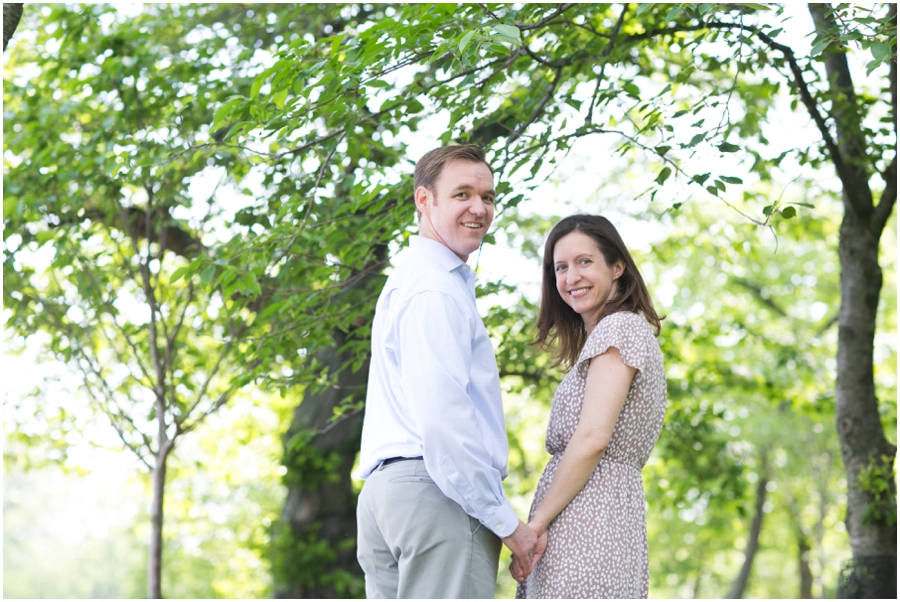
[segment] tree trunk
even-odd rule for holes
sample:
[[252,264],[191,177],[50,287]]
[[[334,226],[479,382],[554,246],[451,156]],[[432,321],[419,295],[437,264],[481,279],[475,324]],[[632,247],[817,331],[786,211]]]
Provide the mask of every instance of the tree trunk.
[[[841,265],[841,305],[839,315],[836,396],[836,423],[848,488],[846,524],[853,555],[851,563],[842,571],[839,589],[840,597],[896,598],[896,526],[895,483],[892,469],[896,448],[886,440],[880,418],[874,385],[873,352],[877,312],[882,282],[882,272],[878,262],[879,239],[896,202],[896,155],[882,176],[886,183],[880,202],[875,206],[867,169],[870,159],[860,121],[860,110],[845,53],[836,43],[831,43],[823,55],[828,78],[831,104],[830,115],[835,127],[837,146],[829,151],[842,183],[844,214],[840,229],[839,254]],[[863,489],[859,479],[861,469],[874,466],[886,472],[887,499],[876,499],[872,492]],[[830,37],[837,24],[827,4],[810,4],[809,9],[820,36]],[[889,83],[896,129],[896,59],[895,55],[889,65]],[[888,9],[896,27],[896,5]]]
[[157,456],[157,461],[152,474],[151,529],[151,536],[148,560],[148,599],[162,599],[161,584],[162,554],[165,482],[166,474],[167,460],[171,446],[167,443],[160,443],[160,450]]
[[787,498],[788,502],[788,510],[798,545],[798,556],[800,583],[800,592],[799,598],[804,599],[809,599],[813,598],[813,575],[810,566],[811,549],[810,540],[810,536],[805,528],[804,528],[798,504],[792,495],[788,494]]
[[23,3],[3,3],[3,50],[5,51],[12,36],[17,28],[23,12]]
[[748,584],[754,558],[759,546],[759,541],[764,515],[764,506],[767,493],[766,459],[763,455],[761,475],[760,474],[756,492],[755,514],[751,526],[745,553],[745,559],[740,572],[726,598],[733,599],[739,599],[743,597]]
[[853,555],[853,560],[843,584],[841,597],[896,598],[896,525],[870,514],[877,501],[871,492],[863,489],[859,481],[860,470],[865,468],[873,461],[881,465],[886,457],[890,492],[896,491],[891,468],[896,450],[885,438],[878,410],[873,378],[873,354],[876,314],[882,282],[882,273],[877,261],[879,232],[872,232],[867,220],[862,220],[847,208],[840,230],[841,290],[842,301],[839,318],[836,406],[836,419],[848,489],[846,523]]
[[798,555],[800,582],[800,587],[799,598],[804,599],[813,599],[813,575],[810,567],[809,556],[811,549],[807,537],[798,529],[797,533],[798,547]]
[[[301,563],[310,564],[309,552],[300,552],[297,556],[284,559],[290,573],[300,576],[293,580],[282,575],[276,585],[276,598],[325,598],[348,597],[352,593],[336,585],[337,581],[320,579],[323,575],[336,572],[361,578],[362,572],[356,558],[356,502],[350,475],[359,447],[362,423],[361,411],[332,424],[333,411],[349,393],[358,398],[364,397],[368,368],[368,358],[357,372],[339,368],[351,358],[338,351],[346,341],[347,334],[336,332],[334,346],[322,350],[317,357],[332,375],[337,375],[337,384],[325,390],[306,395],[295,411],[293,423],[286,440],[307,429],[314,429],[317,434],[296,454],[289,449],[285,453],[287,463],[295,463],[288,469],[301,475],[300,482],[290,486],[281,519],[289,524],[296,546],[314,549],[313,541],[323,541],[333,553],[333,559],[317,557],[312,561],[321,563],[312,571]],[[328,464],[330,474],[320,474],[319,461],[323,458],[337,459],[336,465]]]

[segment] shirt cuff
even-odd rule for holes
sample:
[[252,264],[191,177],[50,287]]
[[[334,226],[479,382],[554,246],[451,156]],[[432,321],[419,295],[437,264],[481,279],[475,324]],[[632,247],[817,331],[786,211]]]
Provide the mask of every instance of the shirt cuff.
[[484,525],[501,538],[504,538],[512,534],[518,526],[519,518],[509,501],[504,499],[503,503],[496,513],[483,522]]

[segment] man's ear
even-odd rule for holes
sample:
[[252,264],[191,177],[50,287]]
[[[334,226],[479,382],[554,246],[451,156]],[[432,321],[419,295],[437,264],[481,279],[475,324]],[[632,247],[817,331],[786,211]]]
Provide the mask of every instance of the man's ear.
[[426,215],[429,215],[428,209],[431,192],[424,186],[420,186],[415,190],[414,197],[415,203],[417,210]]

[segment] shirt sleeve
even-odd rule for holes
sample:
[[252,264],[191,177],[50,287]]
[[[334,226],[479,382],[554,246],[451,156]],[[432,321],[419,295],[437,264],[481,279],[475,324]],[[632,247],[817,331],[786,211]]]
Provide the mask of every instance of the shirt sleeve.
[[400,376],[403,395],[412,414],[423,443],[423,456],[429,475],[445,496],[459,504],[467,514],[477,519],[501,538],[510,535],[518,525],[519,519],[503,492],[501,473],[494,467],[484,441],[484,432],[478,419],[475,403],[468,392],[473,356],[472,350],[476,327],[470,312],[464,311],[452,297],[441,292],[427,291],[414,295],[398,313],[395,322],[398,335]]
[[623,363],[643,373],[651,359],[655,339],[650,326],[644,318],[635,313],[622,311],[603,318],[588,338],[578,360],[578,368],[584,375],[592,358],[603,354],[611,347],[617,348]]

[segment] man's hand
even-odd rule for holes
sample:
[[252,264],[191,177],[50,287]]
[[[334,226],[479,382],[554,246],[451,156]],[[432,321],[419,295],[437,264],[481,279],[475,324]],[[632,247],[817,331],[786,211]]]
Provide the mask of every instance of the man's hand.
[[510,570],[514,578],[519,582],[524,581],[533,568],[535,548],[538,543],[538,538],[534,531],[523,522],[519,521],[517,528],[511,535],[502,540],[505,545],[512,551],[513,559]]
[[526,526],[533,531],[536,537],[536,544],[533,552],[531,564],[526,571],[522,563],[514,556],[513,560],[509,568],[511,574],[517,582],[523,582],[534,569],[546,550],[548,541],[546,530],[543,526],[537,523],[530,523]]

